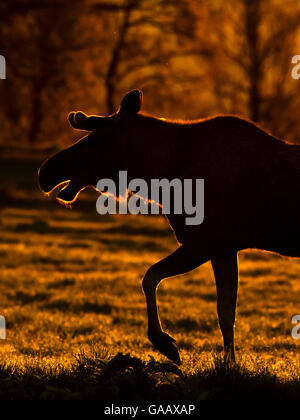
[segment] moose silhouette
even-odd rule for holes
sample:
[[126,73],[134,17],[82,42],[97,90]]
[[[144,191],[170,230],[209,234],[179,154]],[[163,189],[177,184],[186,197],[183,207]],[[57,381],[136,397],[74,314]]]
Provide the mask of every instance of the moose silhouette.
[[98,180],[104,177],[117,180],[119,171],[126,170],[131,178],[141,178],[149,182],[152,178],[205,179],[205,215],[203,223],[197,226],[189,226],[184,223],[185,214],[168,214],[167,217],[179,244],[178,250],[149,268],[142,282],[147,304],[149,339],[161,353],[176,363],[180,363],[179,351],[174,339],[162,330],[157,304],[156,290],[163,279],[188,272],[211,260],[217,288],[217,309],[226,357],[235,360],[234,330],[238,285],[238,251],[250,248],[265,250],[291,257],[300,257],[300,211],[299,207],[300,185],[300,146],[280,140],[250,121],[233,115],[223,115],[195,121],[170,121],[140,112],[142,104],[142,91],[134,90],[125,95],[117,112],[108,116],[87,116],[81,112],[69,113],[69,121],[75,129],[91,132],[75,144],[52,157],[43,164],[39,171],[39,184],[42,191],[48,193],[59,185],[63,187],[56,198],[67,203],[74,202],[81,190],[88,186],[96,187]]

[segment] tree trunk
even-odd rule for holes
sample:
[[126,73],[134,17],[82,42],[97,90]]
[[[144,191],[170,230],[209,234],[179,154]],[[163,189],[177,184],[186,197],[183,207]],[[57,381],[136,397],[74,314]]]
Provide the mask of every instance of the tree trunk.
[[250,118],[254,121],[258,122],[260,119],[260,114],[261,96],[260,87],[262,64],[259,49],[259,35],[258,31],[261,17],[260,10],[261,0],[244,0],[245,11],[246,38],[248,47],[249,61],[248,75],[249,79],[249,108]]
[[136,3],[129,0],[126,1],[126,6],[124,9],[122,19],[117,40],[113,48],[108,68],[105,79],[106,97],[106,105],[107,113],[110,114],[114,113],[116,111],[115,106],[115,97],[116,85],[117,81],[116,78],[118,71],[119,64],[121,59],[121,54],[125,44],[127,34],[130,27],[130,18],[132,9],[136,7]]
[[28,139],[31,144],[35,144],[37,142],[41,126],[42,118],[43,120],[42,99],[42,92],[43,88],[39,85],[41,84],[37,84],[33,86],[32,97],[32,108],[30,124],[28,132]]

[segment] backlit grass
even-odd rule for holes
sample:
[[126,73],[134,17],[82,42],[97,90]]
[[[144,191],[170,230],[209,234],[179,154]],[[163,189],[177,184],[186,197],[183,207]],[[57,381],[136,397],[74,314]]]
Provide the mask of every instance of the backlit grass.
[[165,220],[159,216],[100,216],[96,213],[94,196],[81,199],[72,209],[65,209],[48,199],[41,197],[36,189],[22,188],[7,191],[6,202],[1,202],[0,225],[0,314],[5,316],[7,323],[7,339],[0,342],[0,398],[80,399],[84,398],[115,399],[128,397],[166,399],[297,398],[300,390],[299,380],[300,376],[299,342],[291,338],[292,316],[300,312],[299,261],[280,257],[266,252],[246,251],[240,254],[240,283],[236,337],[238,366],[229,366],[221,360],[222,340],[216,313],[216,290],[211,266],[209,262],[193,272],[164,281],[159,288],[158,298],[163,327],[177,340],[183,365],[178,369],[152,348],[147,336],[146,307],[141,285],[141,279],[149,266],[176,249],[177,245]]

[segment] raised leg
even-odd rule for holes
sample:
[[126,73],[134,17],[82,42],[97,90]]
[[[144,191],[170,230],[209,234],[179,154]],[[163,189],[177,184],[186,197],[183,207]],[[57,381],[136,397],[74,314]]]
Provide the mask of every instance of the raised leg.
[[199,249],[197,253],[195,247],[183,245],[175,251],[175,252],[151,267],[147,272],[143,280],[143,289],[146,297],[148,317],[148,335],[150,340],[153,344],[160,352],[171,360],[180,365],[180,359],[177,346],[175,344],[175,340],[167,334],[163,332],[160,321],[157,305],[157,287],[162,280],[169,277],[182,274],[192,270],[211,259],[199,256]]
[[220,256],[211,258],[212,264],[216,281],[217,291],[217,307],[220,327],[223,335],[225,355],[232,361],[235,361],[234,329],[238,287],[238,258],[235,252],[229,255],[221,257]]

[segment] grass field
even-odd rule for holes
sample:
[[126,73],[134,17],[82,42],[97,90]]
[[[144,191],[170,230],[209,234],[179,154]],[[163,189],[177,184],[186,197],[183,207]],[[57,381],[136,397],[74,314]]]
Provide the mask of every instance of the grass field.
[[298,399],[300,395],[300,371],[299,342],[291,337],[291,316],[300,313],[300,300],[299,261],[284,259],[273,254],[254,251],[241,252],[238,315],[236,327],[237,365],[230,366],[221,359],[222,343],[216,312],[216,292],[211,266],[207,264],[193,272],[167,280],[160,286],[158,296],[163,327],[177,340],[183,365],[179,369],[154,350],[147,337],[146,308],[140,281],[149,266],[176,249],[177,245],[165,220],[159,216],[98,216],[95,209],[96,196],[85,194],[72,209],[61,208],[54,200],[42,197],[35,184],[35,176],[39,161],[2,160],[0,179],[0,314],[5,316],[7,324],[7,340],[0,340],[0,399],[147,399],[165,400],[246,399]]

